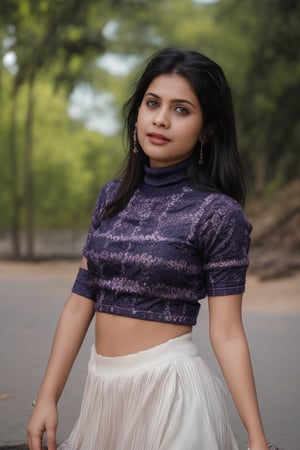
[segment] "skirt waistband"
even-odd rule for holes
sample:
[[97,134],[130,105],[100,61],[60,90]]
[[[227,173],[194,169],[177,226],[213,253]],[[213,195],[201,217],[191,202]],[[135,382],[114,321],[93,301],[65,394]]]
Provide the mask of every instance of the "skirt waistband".
[[136,353],[123,356],[113,357],[106,357],[96,353],[95,345],[92,346],[89,366],[99,373],[117,373],[119,376],[121,371],[121,373],[134,371],[138,369],[145,369],[179,359],[194,357],[199,354],[195,345],[192,341],[192,333],[186,333],[186,334],[170,340],[146,350],[140,351]]

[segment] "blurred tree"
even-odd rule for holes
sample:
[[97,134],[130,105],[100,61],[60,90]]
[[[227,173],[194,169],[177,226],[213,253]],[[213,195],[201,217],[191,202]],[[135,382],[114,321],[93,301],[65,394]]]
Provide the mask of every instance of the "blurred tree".
[[[8,21],[7,25],[15,27],[15,44],[12,48],[17,56],[18,68],[13,84],[13,96],[16,100],[18,91],[24,83],[28,84],[27,116],[25,121],[24,172],[25,223],[27,248],[27,257],[31,260],[34,256],[34,218],[32,161],[33,157],[34,89],[35,81],[39,71],[51,63],[59,49],[64,52],[65,59],[74,53],[83,53],[83,49],[91,48],[98,51],[102,51],[102,41],[96,33],[77,33],[75,40],[73,35],[69,37],[65,33],[69,26],[77,26],[81,27],[86,24],[85,2],[81,0],[71,0],[63,2],[59,0],[53,2],[44,0],[40,2],[33,2],[29,0],[16,1],[13,10],[7,8],[5,17]],[[13,237],[15,241],[14,248],[18,250],[19,246],[16,240],[18,233],[18,225],[15,221],[15,230]],[[12,154],[16,151],[13,145],[10,149]],[[3,8],[7,7],[7,2],[2,2]],[[17,211],[13,217],[18,217]],[[15,203],[18,210],[17,202]]]
[[300,37],[299,19],[300,15],[300,3],[296,0],[289,0],[285,2],[278,0],[255,0],[244,2],[236,0],[223,0],[219,6],[219,14],[225,22],[234,24],[239,27],[241,37],[248,45],[247,57],[244,61],[245,69],[245,75],[244,84],[238,104],[238,111],[242,149],[249,168],[256,193],[261,194],[267,190],[275,190],[292,179],[300,176],[300,155],[299,150],[300,128],[300,108],[298,100],[300,92],[300,55],[299,51]]
[[8,149],[11,156],[11,191],[14,209],[12,216],[12,233],[14,252],[17,258],[20,254],[20,244],[19,240],[20,224],[20,200],[18,192],[18,159],[16,145],[16,104],[19,91],[23,84],[28,84],[27,116],[25,120],[24,159],[24,189],[27,247],[27,257],[31,259],[34,255],[33,235],[34,231],[33,178],[32,166],[33,144],[33,128],[34,88],[36,77],[39,71],[50,66],[54,59],[61,62],[65,74],[70,75],[64,80],[60,79],[59,82],[74,81],[75,76],[74,71],[68,69],[71,65],[73,54],[82,56],[78,69],[84,66],[88,51],[93,50],[94,56],[103,50],[103,40],[100,28],[93,31],[87,27],[88,9],[85,1],[78,0],[33,2],[29,0],[22,0],[6,1],[1,1],[0,13],[1,21],[8,29],[12,30],[13,38],[11,49],[17,57],[17,70],[15,75],[12,79],[11,100],[12,109],[11,118],[11,131]]

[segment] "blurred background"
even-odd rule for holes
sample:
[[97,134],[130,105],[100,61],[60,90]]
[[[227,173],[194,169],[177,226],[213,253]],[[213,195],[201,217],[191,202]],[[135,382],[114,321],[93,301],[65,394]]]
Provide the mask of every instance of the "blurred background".
[[[0,70],[0,257],[35,259],[46,257],[79,255],[98,191],[106,180],[115,175],[123,156],[122,133],[122,104],[130,95],[142,64],[154,51],[165,46],[180,46],[201,51],[219,63],[224,69],[233,91],[237,118],[240,149],[246,165],[251,194],[247,212],[254,224],[253,249],[256,270],[264,270],[267,276],[297,270],[299,266],[300,148],[300,3],[296,0],[205,0],[0,0],[1,65]],[[280,264],[276,264],[278,244],[280,243]]]
[[[122,138],[122,104],[131,94],[144,62],[157,50],[166,46],[179,46],[200,51],[219,63],[224,70],[233,90],[240,150],[246,166],[251,191],[245,212],[253,225],[250,272],[245,300],[245,322],[256,371],[257,387],[268,436],[287,450],[299,450],[300,396],[299,330],[300,299],[300,1],[294,0],[0,0],[0,9],[0,299],[1,312],[0,339],[0,441],[26,440],[25,430],[33,398],[45,367],[57,317],[74,278],[96,198],[103,184],[117,173],[124,154]],[[80,356],[61,406],[62,430],[59,439],[63,439],[75,420],[79,407],[86,365],[85,357]],[[205,307],[194,333],[201,352],[206,355],[209,345],[204,324],[207,314]],[[235,428],[241,448],[246,448],[246,437],[236,417]]]

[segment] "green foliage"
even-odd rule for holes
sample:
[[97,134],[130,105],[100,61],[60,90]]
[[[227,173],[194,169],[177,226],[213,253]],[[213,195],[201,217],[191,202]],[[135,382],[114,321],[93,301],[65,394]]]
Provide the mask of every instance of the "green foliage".
[[[69,119],[66,114],[67,105],[66,100],[62,95],[53,95],[53,91],[48,84],[39,86],[36,93],[40,99],[36,113],[40,117],[39,124],[35,134],[35,147],[39,150],[34,159],[34,174],[36,199],[36,224],[45,227],[83,227],[90,219],[90,211],[98,191],[102,185],[112,173],[115,156],[113,152],[108,153],[107,140],[96,133],[89,132],[80,124],[76,124]],[[108,140],[110,145],[118,145],[118,138]]]
[[245,31],[244,40],[250,44],[249,51],[245,64],[246,69],[244,86],[240,93],[240,98],[237,103],[241,140],[241,148],[244,155],[255,191],[260,194],[267,190],[278,188],[292,179],[299,177],[300,167],[299,141],[300,111],[298,99],[300,91],[300,57],[299,53],[300,31],[298,24],[298,19],[300,12],[300,3],[294,0],[283,2],[279,0],[254,0],[246,2],[240,2],[236,0],[225,0],[220,3],[228,24],[229,13],[232,20],[238,24],[240,17],[253,17]]
[[[98,192],[103,183],[113,176],[117,170],[116,163],[121,157],[121,145],[119,136],[107,138],[96,133],[87,131],[82,124],[70,120],[67,115],[67,98],[62,91],[54,93],[53,88],[46,79],[36,84],[35,94],[36,102],[36,126],[34,132],[33,176],[34,190],[35,223],[37,227],[69,227],[76,228],[86,226],[90,219],[90,214]],[[22,156],[23,132],[26,102],[25,89],[20,92],[18,104],[18,140],[19,156],[18,160],[20,173],[23,173],[24,160]],[[4,189],[0,199],[1,210],[7,213],[0,216],[0,226],[3,230],[8,227],[12,208],[9,189]],[[1,180],[5,186],[9,186],[10,180],[10,175],[8,171],[9,161],[7,147],[1,146],[1,158],[4,163],[0,167]],[[23,204],[24,198],[22,194],[24,181],[23,174],[19,182],[19,188]]]

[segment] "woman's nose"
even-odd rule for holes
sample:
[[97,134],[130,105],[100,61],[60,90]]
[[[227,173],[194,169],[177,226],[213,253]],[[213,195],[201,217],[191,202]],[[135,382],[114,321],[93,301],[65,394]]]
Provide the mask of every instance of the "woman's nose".
[[162,109],[158,110],[153,119],[153,124],[159,127],[161,127],[168,128],[170,125],[170,120],[168,115],[167,112]]

